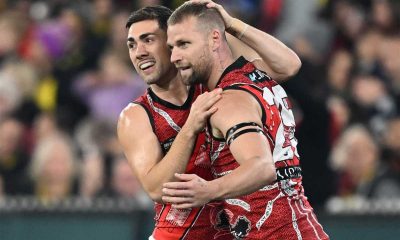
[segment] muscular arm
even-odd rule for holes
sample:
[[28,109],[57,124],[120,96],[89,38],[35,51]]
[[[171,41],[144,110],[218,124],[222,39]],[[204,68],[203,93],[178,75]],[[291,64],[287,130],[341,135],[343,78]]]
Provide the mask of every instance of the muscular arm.
[[[228,174],[224,176],[211,181],[206,181],[194,175],[176,176],[184,182],[173,182],[164,184],[164,195],[163,200],[172,203],[179,208],[184,208],[200,206],[212,200],[221,199],[226,199],[244,195],[256,191],[264,186],[273,182],[276,178],[275,169],[268,141],[265,136],[259,133],[250,132],[239,136],[230,146],[230,150],[233,156],[240,166]],[[261,121],[261,108],[253,97],[249,94],[243,91],[233,90],[228,90],[223,93],[223,98],[216,105],[219,109],[210,119],[212,127],[215,135],[221,137],[229,128],[240,123],[247,122],[254,122],[262,126]]]
[[146,112],[141,106],[133,104],[128,105],[121,114],[119,119],[117,131],[119,140],[130,165],[144,189],[154,201],[161,202],[162,188],[162,184],[166,182],[174,180],[174,173],[184,173],[191,155],[197,134],[201,130],[206,118],[216,111],[216,108],[211,106],[220,98],[219,91],[215,91],[198,97],[194,104],[188,120],[177,135],[168,153],[164,156],[162,152],[160,144],[153,130]]
[[301,62],[296,53],[280,41],[271,35],[249,25],[236,18],[231,17],[222,6],[209,0],[191,0],[194,1],[207,3],[208,7],[217,9],[220,13],[225,23],[227,32],[226,36],[234,57],[244,56],[245,58],[254,63],[256,67],[268,73],[271,77],[279,82],[282,82],[297,73],[301,66]]
[[[240,166],[229,174],[210,182],[210,185],[213,189],[211,199],[225,199],[243,195],[253,192],[272,182],[276,179],[276,175],[271,152],[267,138],[259,133],[251,132],[239,136],[236,140],[233,141],[229,148],[233,156]],[[261,119],[261,110],[257,101],[249,94],[243,91],[233,90],[223,92],[223,98],[219,103],[219,111],[209,119],[213,129],[224,135],[228,129],[235,125],[245,122],[254,122],[262,126]]]
[[234,57],[244,56],[245,58],[254,63],[256,67],[266,72],[275,80],[281,83],[297,73],[301,66],[301,62],[297,55],[289,48],[277,39],[272,36],[249,25],[242,38],[240,40],[227,33],[227,37]]

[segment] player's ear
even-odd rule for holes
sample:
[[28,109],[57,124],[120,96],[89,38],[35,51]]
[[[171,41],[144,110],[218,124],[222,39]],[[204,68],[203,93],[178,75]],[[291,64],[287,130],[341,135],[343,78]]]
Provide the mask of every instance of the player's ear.
[[215,51],[220,47],[223,35],[222,37],[221,33],[222,34],[218,29],[213,29],[211,33],[212,43],[212,50]]

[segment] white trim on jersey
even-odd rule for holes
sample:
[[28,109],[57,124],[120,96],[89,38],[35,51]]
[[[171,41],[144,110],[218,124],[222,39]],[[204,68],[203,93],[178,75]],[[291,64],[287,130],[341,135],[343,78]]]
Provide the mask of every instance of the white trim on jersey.
[[292,212],[292,221],[293,229],[295,230],[298,240],[302,240],[302,237],[300,231],[298,227],[296,214],[295,211],[292,206],[291,201],[293,201],[289,198],[287,198],[288,202]]
[[250,204],[249,204],[246,202],[240,199],[226,199],[225,202],[229,204],[234,206],[238,206],[242,208],[248,212],[250,212],[251,211]]
[[[312,210],[313,209],[307,208],[305,207],[302,199],[299,200],[299,201],[301,208],[305,211],[310,213],[313,221],[320,227],[322,231],[326,236],[323,238],[329,238],[329,237],[325,232],[323,229],[322,225],[318,222],[314,213]],[[319,237],[318,234],[317,236]]]
[[279,192],[279,194],[272,200],[268,201],[268,203],[267,203],[264,215],[257,221],[256,226],[259,231],[260,229],[265,222],[270,216],[273,210],[273,205],[275,201],[279,198],[284,196],[285,195],[281,192]]
[[[295,201],[296,208],[297,208],[300,213],[301,214],[306,215],[307,222],[309,223],[313,230],[318,240],[320,240],[321,239],[318,234],[316,229],[315,229],[314,225],[310,220],[308,210],[307,210],[304,208],[303,207],[305,206],[301,206],[302,209],[301,211],[300,209],[298,205],[299,204],[298,201]],[[305,211],[304,213],[302,210],[303,210]]]
[[161,115],[174,130],[179,133],[181,129],[173,120],[169,114],[163,110],[154,106],[152,98],[148,95],[147,94],[147,98],[150,105],[153,109],[156,112]]
[[279,184],[277,183],[279,182],[276,182],[272,185],[267,185],[260,189],[258,190],[261,191],[267,191],[277,188]]
[[220,142],[220,143],[217,150],[213,152],[213,154],[211,156],[211,163],[212,165],[217,158],[218,158],[220,153],[225,146],[226,143],[224,142]]

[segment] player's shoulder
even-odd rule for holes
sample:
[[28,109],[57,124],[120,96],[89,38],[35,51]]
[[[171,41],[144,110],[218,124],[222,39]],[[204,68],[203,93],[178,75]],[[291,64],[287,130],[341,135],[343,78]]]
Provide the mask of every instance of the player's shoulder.
[[121,111],[120,115],[120,119],[122,118],[133,117],[137,115],[142,115],[140,114],[145,113],[145,107],[141,104],[137,102],[131,102]]
[[131,102],[122,110],[119,116],[118,125],[119,129],[120,127],[129,126],[136,126],[140,127],[146,125],[150,123],[148,114],[145,106],[142,104],[135,102]]
[[228,108],[232,108],[234,109],[242,107],[242,106],[246,108],[252,105],[254,101],[254,97],[247,91],[245,89],[237,88],[234,88],[230,89],[225,89],[222,93],[222,98],[214,105],[219,106],[225,109]]
[[245,91],[236,90],[225,90],[222,95],[222,97],[214,106],[218,109],[210,118],[210,122],[212,127],[218,130],[223,133],[227,131],[231,127],[241,122],[254,122],[258,123],[261,122],[262,115],[262,111],[257,101],[254,96]]

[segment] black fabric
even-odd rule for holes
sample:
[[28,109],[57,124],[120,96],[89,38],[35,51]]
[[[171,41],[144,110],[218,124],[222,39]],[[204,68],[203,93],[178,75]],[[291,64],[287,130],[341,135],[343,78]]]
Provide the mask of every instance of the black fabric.
[[150,89],[152,88],[148,88],[148,93],[153,100],[153,101],[158,103],[162,105],[171,109],[178,110],[185,110],[190,108],[192,103],[192,98],[193,100],[195,90],[195,86],[191,86],[189,92],[188,97],[183,105],[179,106],[171,103],[160,98]]
[[260,129],[256,128],[248,128],[250,129],[245,129],[233,134],[227,141],[228,146],[238,137],[241,135],[252,132],[256,132],[264,134],[262,133],[264,132]]
[[239,129],[244,128],[242,127],[252,126],[256,126],[261,128],[257,123],[253,122],[242,122],[244,123],[240,123],[231,127],[232,128],[229,128],[225,135],[227,140],[228,139],[229,139],[233,133],[237,131]]
[[220,77],[219,81],[218,81],[216,85],[217,87],[225,76],[227,74],[232,71],[236,69],[241,69],[245,64],[250,63],[242,56],[240,56],[236,61],[226,68]]

